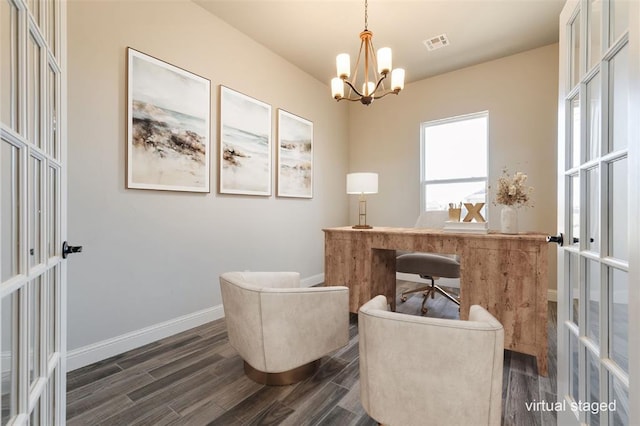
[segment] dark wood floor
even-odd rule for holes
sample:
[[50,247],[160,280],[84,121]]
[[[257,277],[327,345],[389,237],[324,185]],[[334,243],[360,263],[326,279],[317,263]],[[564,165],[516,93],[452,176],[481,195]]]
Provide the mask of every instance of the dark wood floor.
[[[359,398],[357,322],[354,317],[350,327],[350,340],[347,346],[322,359],[321,367],[313,377],[294,385],[282,387],[267,387],[254,383],[244,375],[242,361],[228,342],[224,320],[219,320],[71,372],[67,379],[67,419],[69,425],[266,425],[376,425],[362,409]],[[503,425],[556,425],[556,419],[551,412],[528,412],[524,402],[539,401],[556,401],[556,304],[550,303],[548,326],[549,334],[549,377],[538,376],[535,358],[505,350],[503,384]],[[458,318],[457,307],[442,297],[438,296],[428,302],[428,316]],[[419,315],[421,296],[417,294],[398,304],[398,311]],[[398,282],[399,289],[416,286],[412,283]]]

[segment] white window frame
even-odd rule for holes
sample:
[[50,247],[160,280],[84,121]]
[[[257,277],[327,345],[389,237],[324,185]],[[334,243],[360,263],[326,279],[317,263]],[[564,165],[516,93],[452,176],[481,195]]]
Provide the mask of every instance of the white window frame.
[[[436,120],[421,123],[420,130],[420,212],[426,212],[426,186],[432,184],[465,183],[484,182],[486,197],[485,203],[488,203],[488,190],[487,186],[489,167],[489,110]],[[487,174],[483,177],[476,176],[464,178],[436,179],[428,180],[425,178],[426,174],[425,156],[426,148],[426,129],[433,126],[469,120],[479,118],[485,118],[487,131],[485,148],[487,152],[486,155],[487,162],[486,166]],[[486,208],[485,218],[488,222],[489,209]]]

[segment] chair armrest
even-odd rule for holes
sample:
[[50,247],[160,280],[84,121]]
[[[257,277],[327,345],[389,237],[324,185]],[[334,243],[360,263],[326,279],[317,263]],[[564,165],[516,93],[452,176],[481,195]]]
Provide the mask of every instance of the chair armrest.
[[246,271],[244,272],[230,272],[223,274],[224,278],[233,282],[238,285],[244,284],[250,286],[255,287],[259,289],[264,288],[300,288],[300,274],[297,272],[275,272],[253,271]]
[[340,286],[289,289],[272,288],[261,291],[261,311],[265,357],[267,364],[265,372],[282,372],[318,359],[348,343],[349,312],[348,307],[348,288]]
[[472,305],[470,308],[468,320],[470,321],[481,322],[489,324],[497,328],[503,328],[502,324],[491,314],[484,308],[479,305]]

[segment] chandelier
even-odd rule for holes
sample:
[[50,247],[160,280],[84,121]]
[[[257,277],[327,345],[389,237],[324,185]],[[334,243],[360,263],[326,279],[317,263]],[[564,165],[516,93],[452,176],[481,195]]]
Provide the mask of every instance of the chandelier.
[[[371,104],[375,99],[379,99],[391,93],[397,94],[404,88],[405,69],[397,68],[392,70],[392,53],[390,48],[386,47],[378,49],[376,58],[372,41],[373,33],[368,30],[368,2],[365,0],[365,29],[360,34],[361,43],[352,81],[348,80],[350,76],[350,56],[345,53],[339,54],[336,58],[337,76],[331,80],[332,96],[338,101],[345,99],[351,101],[359,101],[365,105]],[[390,89],[386,89],[384,82],[391,71],[391,82]],[[363,54],[364,56],[364,68],[360,73],[358,69]],[[358,79],[361,73],[362,85],[358,90]],[[345,85],[348,86],[349,93],[345,98]]]

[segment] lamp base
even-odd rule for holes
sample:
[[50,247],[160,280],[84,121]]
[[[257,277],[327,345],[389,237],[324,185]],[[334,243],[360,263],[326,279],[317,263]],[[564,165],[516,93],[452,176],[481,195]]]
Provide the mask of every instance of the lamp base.
[[369,225],[353,225],[352,228],[355,229],[372,229],[373,227]]

